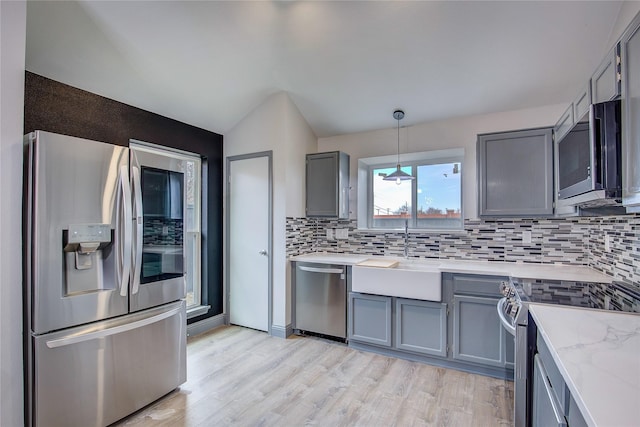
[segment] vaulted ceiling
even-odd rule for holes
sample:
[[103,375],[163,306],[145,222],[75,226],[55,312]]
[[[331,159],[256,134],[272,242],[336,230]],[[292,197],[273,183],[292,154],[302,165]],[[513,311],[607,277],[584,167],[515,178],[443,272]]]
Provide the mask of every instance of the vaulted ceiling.
[[393,110],[401,107],[407,112],[403,126],[454,117],[570,102],[604,56],[623,2],[615,1],[535,1],[531,2],[433,1],[326,2],[284,1],[62,1],[28,1],[26,70],[144,109],[222,134],[233,128],[243,117],[273,93],[286,90],[318,137],[394,127]]

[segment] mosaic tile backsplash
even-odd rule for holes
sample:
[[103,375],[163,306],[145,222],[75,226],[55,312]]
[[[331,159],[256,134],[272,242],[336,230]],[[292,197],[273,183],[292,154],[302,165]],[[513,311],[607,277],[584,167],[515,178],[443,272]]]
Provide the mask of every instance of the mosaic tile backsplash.
[[[408,257],[415,258],[460,259],[503,261],[512,262],[588,265],[611,276],[633,289],[640,289],[640,214],[619,216],[563,218],[557,219],[519,219],[465,220],[464,230],[445,232],[410,232],[408,239]],[[385,232],[357,230],[356,220],[343,220],[288,217],[286,227],[286,249],[289,256],[322,251],[328,252],[388,256],[404,256],[404,234],[402,230]],[[326,238],[326,229],[348,229],[349,239],[339,240]],[[531,232],[531,243],[523,243],[523,231]]]

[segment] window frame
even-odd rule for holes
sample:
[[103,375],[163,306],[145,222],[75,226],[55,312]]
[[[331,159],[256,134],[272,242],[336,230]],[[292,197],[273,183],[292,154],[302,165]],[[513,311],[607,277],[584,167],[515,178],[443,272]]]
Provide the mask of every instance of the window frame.
[[[458,231],[464,228],[464,183],[463,174],[465,169],[464,164],[464,149],[437,150],[419,153],[411,153],[404,155],[407,159],[400,162],[402,167],[411,166],[411,174],[414,178],[411,182],[411,216],[408,222],[409,229],[424,231]],[[418,186],[417,170],[419,166],[437,165],[446,163],[460,163],[460,224],[456,227],[419,227],[417,214]],[[385,156],[383,157],[359,159],[359,184],[366,184],[366,193],[358,192],[366,195],[366,221],[358,221],[358,228],[374,231],[394,230],[404,226],[404,219],[398,219],[398,227],[374,227],[374,205],[373,173],[375,169],[390,168],[396,168],[397,160],[396,156]],[[359,212],[363,212],[361,205],[362,201],[358,200]],[[363,179],[363,170],[366,174],[366,179]]]

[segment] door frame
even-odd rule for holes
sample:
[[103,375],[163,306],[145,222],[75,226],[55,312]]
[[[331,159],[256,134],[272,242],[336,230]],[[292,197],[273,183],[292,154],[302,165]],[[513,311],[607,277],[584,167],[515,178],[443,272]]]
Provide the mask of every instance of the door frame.
[[[273,150],[231,156],[226,157],[226,194],[225,201],[226,205],[225,214],[225,268],[226,272],[225,277],[225,284],[226,288],[225,297],[225,306],[230,311],[230,304],[228,304],[230,296],[230,219],[231,212],[230,199],[230,182],[231,162],[264,157],[268,158],[268,244],[267,242],[268,260],[268,335],[272,335],[272,324],[273,312],[272,314],[273,298]],[[230,323],[230,312],[228,312],[226,318],[226,324]]]

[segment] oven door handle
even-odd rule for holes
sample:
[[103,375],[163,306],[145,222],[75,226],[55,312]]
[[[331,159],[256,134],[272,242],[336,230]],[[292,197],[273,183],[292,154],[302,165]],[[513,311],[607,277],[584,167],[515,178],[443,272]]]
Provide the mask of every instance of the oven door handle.
[[503,297],[498,301],[497,306],[497,311],[501,322],[503,326],[511,335],[515,336],[516,332],[516,328],[509,320],[505,315],[503,310],[504,306],[507,301],[507,297]]

